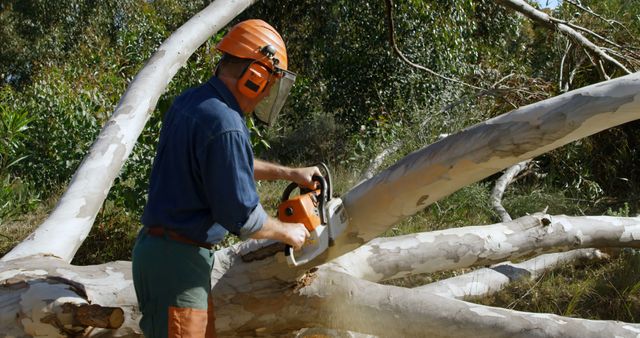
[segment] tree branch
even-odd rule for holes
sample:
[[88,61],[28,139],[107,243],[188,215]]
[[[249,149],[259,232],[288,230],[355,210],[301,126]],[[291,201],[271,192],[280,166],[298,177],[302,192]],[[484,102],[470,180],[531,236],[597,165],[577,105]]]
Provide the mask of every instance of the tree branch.
[[508,185],[512,182],[516,175],[523,171],[528,165],[531,160],[526,160],[508,168],[498,180],[496,180],[495,185],[492,191],[490,198],[491,203],[494,209],[497,213],[503,222],[508,222],[512,220],[511,216],[509,214],[503,206],[501,202],[504,193]]
[[630,36],[632,35],[629,31],[627,27],[620,22],[615,20],[605,18],[599,14],[596,13],[592,10],[591,9],[584,6],[579,3],[572,0],[563,0],[565,1],[571,5],[583,11],[588,13],[593,16],[600,19],[605,22],[606,22],[613,27],[614,23],[620,26],[627,31],[627,32]]
[[564,266],[568,264],[577,264],[586,260],[599,259],[609,257],[596,249],[579,249],[561,253],[545,254],[523,262],[515,264],[508,262],[498,264],[489,268],[481,268],[468,273],[420,286],[415,288],[449,298],[466,299],[491,295],[501,290],[510,283],[524,278],[533,279],[559,266]]
[[312,281],[298,290],[299,294],[305,301],[299,305],[317,312],[296,314],[292,311],[295,307],[276,313],[274,317],[288,316],[291,320],[304,321],[325,326],[385,336],[406,337],[573,337],[579,338],[594,337],[635,337],[640,330],[640,324],[633,324],[610,321],[599,321],[571,318],[548,314],[535,314],[479,305],[440,296],[424,291],[377,284],[358,279],[342,273],[323,271],[319,271],[308,276]]

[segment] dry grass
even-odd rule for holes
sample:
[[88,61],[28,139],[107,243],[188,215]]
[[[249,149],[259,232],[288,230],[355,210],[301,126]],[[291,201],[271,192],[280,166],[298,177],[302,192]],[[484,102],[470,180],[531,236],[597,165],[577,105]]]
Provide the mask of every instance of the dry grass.
[[10,220],[0,224],[0,257],[4,256],[9,251],[16,245],[26,238],[32,231],[44,221],[59,198],[60,194],[55,194],[55,197],[52,197],[40,205],[31,212],[14,218]]

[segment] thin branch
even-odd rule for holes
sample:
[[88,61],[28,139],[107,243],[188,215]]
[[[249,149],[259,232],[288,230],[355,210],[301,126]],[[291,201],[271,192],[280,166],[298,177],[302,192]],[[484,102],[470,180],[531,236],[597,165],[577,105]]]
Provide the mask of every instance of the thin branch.
[[564,67],[565,61],[571,49],[572,45],[570,40],[567,40],[567,45],[560,64],[559,79],[559,87],[561,92],[565,92],[568,91],[569,85],[568,80],[565,87],[564,80]]
[[615,42],[605,37],[601,36],[601,35],[581,26],[574,24],[565,20],[558,19],[553,17],[550,17],[551,21],[552,21],[558,24],[563,24],[568,26],[578,31],[581,31],[588,34],[609,44],[618,48],[624,48]]
[[[599,47],[573,28],[557,19],[552,17],[545,13],[536,9],[522,0],[497,0],[497,2],[506,7],[516,11],[547,28],[555,30],[572,39],[573,40],[599,59],[608,61],[627,74],[633,73],[617,60],[613,58]],[[601,75],[606,79],[608,79],[603,71],[603,67],[598,66]]]
[[452,82],[471,88],[479,90],[483,90],[483,88],[478,87],[459,80],[448,77],[438,73],[428,68],[418,64],[412,62],[402,53],[397,45],[395,38],[395,32],[393,14],[393,4],[392,0],[385,0],[386,6],[387,21],[389,28],[389,40],[391,44],[394,51],[402,61],[415,68],[425,71],[430,74],[434,76],[438,77],[444,80]]
[[373,159],[368,167],[364,170],[362,172],[360,176],[362,180],[366,180],[372,178],[388,156],[396,152],[402,147],[403,143],[402,141],[398,140],[387,147],[382,151]]
[[493,190],[490,197],[491,203],[494,209],[498,214],[503,222],[507,222],[512,221],[512,218],[503,206],[501,201],[504,193],[507,187],[519,173],[525,169],[531,160],[526,160],[510,167],[504,173],[496,182]]
[[608,19],[599,14],[595,13],[594,11],[587,7],[586,7],[579,3],[572,0],[565,0],[566,2],[575,7],[585,12],[589,13],[589,14],[606,22],[613,27],[613,23],[617,24],[623,28],[631,35],[627,27],[620,22],[612,19]]

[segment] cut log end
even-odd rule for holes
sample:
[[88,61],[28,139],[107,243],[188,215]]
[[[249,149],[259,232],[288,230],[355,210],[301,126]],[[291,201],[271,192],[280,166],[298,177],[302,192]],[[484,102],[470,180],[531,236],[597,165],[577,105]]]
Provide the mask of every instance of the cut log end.
[[86,327],[93,327],[109,329],[116,329],[121,327],[124,322],[124,310],[118,307],[106,307],[95,304],[82,304],[80,305],[71,303],[67,303],[63,306],[66,312],[72,312],[75,321],[79,324]]

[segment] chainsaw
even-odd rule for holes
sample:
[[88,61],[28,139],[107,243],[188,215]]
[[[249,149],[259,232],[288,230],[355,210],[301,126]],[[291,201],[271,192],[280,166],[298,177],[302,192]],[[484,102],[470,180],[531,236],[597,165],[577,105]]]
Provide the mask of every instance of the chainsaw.
[[[322,176],[313,176],[313,181],[317,183],[315,189],[308,189],[293,183],[289,184],[283,192],[277,214],[278,219],[283,222],[303,224],[311,235],[299,251],[294,251],[291,246],[280,243],[272,244],[242,256],[243,261],[248,262],[265,258],[275,254],[284,248],[284,253],[290,266],[297,266],[305,264],[322,254],[327,248],[333,245],[335,238],[343,232],[347,225],[348,218],[341,199],[333,196],[331,175],[329,169],[323,162],[317,166],[324,172]],[[291,195],[297,188],[299,191],[298,195],[291,197]]]

